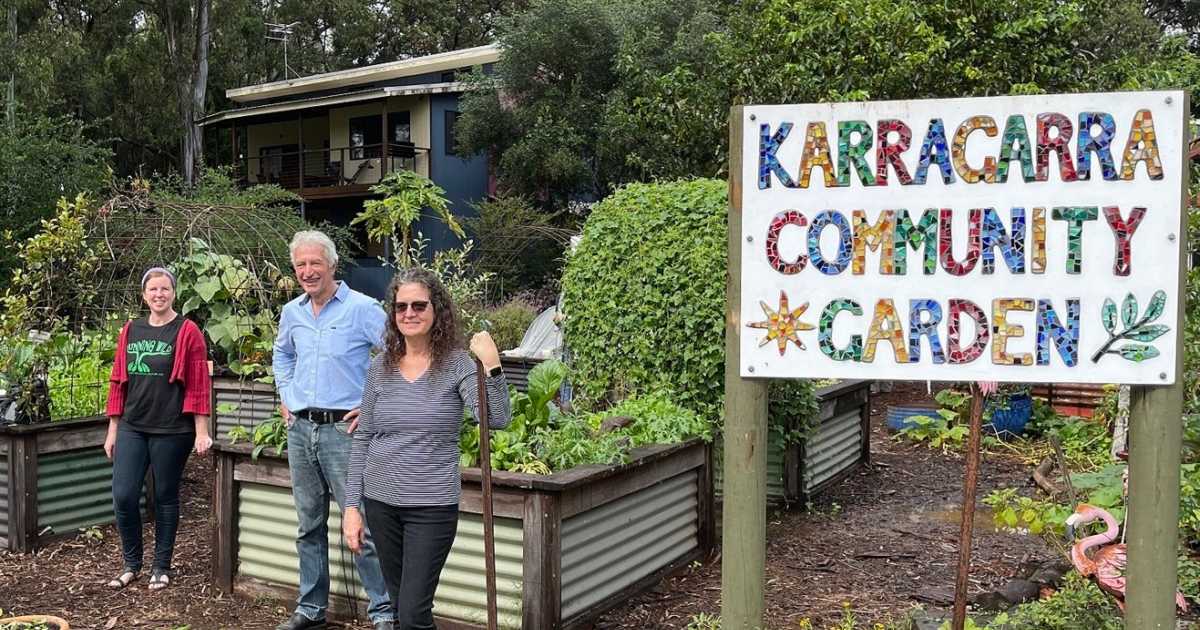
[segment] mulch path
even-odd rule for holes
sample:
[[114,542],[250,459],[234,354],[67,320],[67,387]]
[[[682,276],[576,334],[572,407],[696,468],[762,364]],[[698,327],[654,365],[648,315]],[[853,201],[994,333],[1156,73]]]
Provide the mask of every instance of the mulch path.
[[[957,554],[958,514],[964,465],[960,456],[892,440],[881,419],[887,404],[928,399],[923,386],[897,384],[895,391],[873,397],[872,464],[807,505],[771,511],[768,521],[766,609],[768,628],[796,627],[799,620],[808,616],[818,628],[839,619],[845,601],[861,622],[899,615],[915,604],[940,606],[952,595]],[[209,526],[212,460],[194,457],[187,468],[183,488],[183,514],[175,558],[177,574],[168,590],[151,593],[146,588],[146,575],[130,588],[115,593],[103,586],[120,568],[119,538],[113,526],[99,527],[100,541],[82,535],[51,544],[31,556],[0,552],[0,607],[8,614],[48,613],[68,618],[74,628],[269,629],[285,617],[293,602],[221,594],[209,583]],[[597,629],[684,628],[695,613],[720,614],[720,553],[668,579],[597,621]],[[1026,558],[1053,558],[1053,553],[1036,537],[994,532],[987,509],[979,509],[974,540],[972,591],[998,588]],[[980,477],[979,498],[998,486],[1026,486],[1031,470],[1012,459],[986,456]],[[145,528],[148,559],[152,548],[152,526]]]
[[[70,622],[72,630],[108,630],[128,628],[179,629],[271,629],[290,613],[291,602],[235,597],[218,592],[210,582],[209,520],[212,484],[212,458],[191,457],[181,487],[181,520],[174,557],[175,574],[169,587],[152,593],[147,589],[148,571],[126,589],[115,591],[105,586],[122,568],[120,539],[113,524],[95,529],[103,536],[99,541],[83,534],[48,545],[30,556],[0,552],[0,607],[9,615],[45,613],[60,616]],[[144,525],[143,536],[147,571],[153,556],[153,524]]]

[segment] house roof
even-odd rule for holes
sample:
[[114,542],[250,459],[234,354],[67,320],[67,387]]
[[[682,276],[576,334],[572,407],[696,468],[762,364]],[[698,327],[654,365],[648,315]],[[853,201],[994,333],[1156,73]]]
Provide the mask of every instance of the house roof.
[[323,90],[350,87],[417,75],[497,62],[502,51],[498,44],[487,45],[403,60],[261,84],[230,89],[226,91],[226,96],[235,102],[244,103],[289,96]]
[[465,91],[470,88],[467,83],[458,81],[424,84],[371,88],[337,94],[306,98],[302,98],[267,104],[255,105],[227,110],[208,115],[199,121],[199,125],[209,125],[233,119],[278,113],[388,98],[388,97],[424,94],[456,93]]

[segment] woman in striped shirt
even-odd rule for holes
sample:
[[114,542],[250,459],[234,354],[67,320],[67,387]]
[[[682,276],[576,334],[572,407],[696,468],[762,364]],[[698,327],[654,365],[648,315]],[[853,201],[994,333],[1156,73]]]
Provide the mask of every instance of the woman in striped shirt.
[[[461,483],[458,466],[460,430],[464,407],[473,410],[478,421],[478,390],[476,364],[461,345],[455,304],[436,275],[424,269],[411,268],[399,271],[386,292],[389,314],[386,332],[386,350],[374,358],[366,376],[359,425],[355,430],[346,483],[346,504],[342,528],[349,547],[357,553],[363,541],[363,513],[374,537],[385,581],[402,630],[434,629],[432,606],[438,579],[456,534]],[[471,338],[470,349],[487,371],[488,423],[492,429],[504,428],[511,420],[507,388],[496,346],[488,333],[482,331]]]

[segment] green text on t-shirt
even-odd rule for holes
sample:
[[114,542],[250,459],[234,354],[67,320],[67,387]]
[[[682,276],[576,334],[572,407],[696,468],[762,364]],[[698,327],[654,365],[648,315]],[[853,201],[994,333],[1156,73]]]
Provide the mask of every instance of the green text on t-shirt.
[[173,344],[158,340],[141,340],[128,344],[127,349],[128,360],[127,371],[131,374],[151,375],[149,366],[145,363],[144,359],[153,356],[163,356],[170,355],[173,350]]

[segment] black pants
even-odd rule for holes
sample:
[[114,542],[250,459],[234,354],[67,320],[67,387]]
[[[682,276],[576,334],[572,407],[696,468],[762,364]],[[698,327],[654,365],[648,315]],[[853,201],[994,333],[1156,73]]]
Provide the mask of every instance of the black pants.
[[179,487],[185,465],[194,444],[194,434],[153,434],[121,427],[118,432],[113,455],[113,501],[117,527],[121,537],[125,567],[132,570],[140,570],[143,565],[142,519],[139,505],[147,468],[152,469],[154,482],[155,536],[154,572],[164,573],[170,570],[179,518]]
[[364,497],[363,502],[367,524],[373,535],[389,597],[396,612],[397,629],[402,630],[435,630],[432,611],[433,601],[440,574],[456,535],[459,506],[396,507]]

